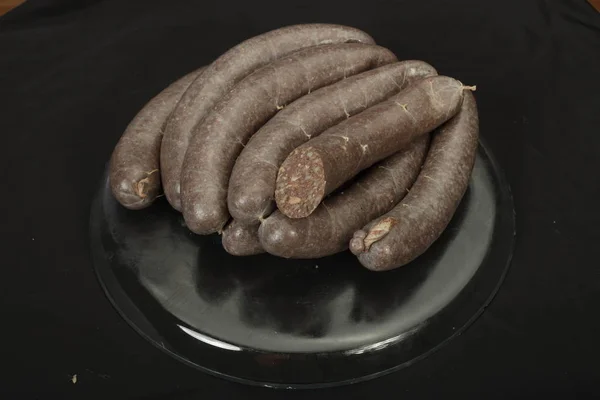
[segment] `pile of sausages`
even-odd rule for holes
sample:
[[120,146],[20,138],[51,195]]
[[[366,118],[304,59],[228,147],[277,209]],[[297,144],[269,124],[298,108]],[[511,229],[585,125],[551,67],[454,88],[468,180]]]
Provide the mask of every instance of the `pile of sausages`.
[[464,195],[473,168],[478,142],[478,115],[472,89],[453,78],[438,75],[433,66],[421,61],[399,61],[391,51],[377,45],[368,34],[347,26],[321,24],[287,26],[252,38],[235,46],[210,64],[179,79],[150,101],[130,123],[113,152],[109,176],[112,193],[121,204],[130,209],[143,209],[164,193],[171,206],[182,212],[188,228],[198,234],[221,233],[224,249],[235,256],[265,252],[288,258],[317,258],[350,249],[367,269],[382,271],[402,266],[422,254],[444,231]]

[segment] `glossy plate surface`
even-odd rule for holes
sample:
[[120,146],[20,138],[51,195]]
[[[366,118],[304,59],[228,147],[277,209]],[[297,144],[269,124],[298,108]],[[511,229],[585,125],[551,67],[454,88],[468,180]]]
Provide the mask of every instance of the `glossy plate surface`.
[[105,179],[92,206],[90,236],[95,268],[105,291],[119,312],[143,336],[178,359],[211,373],[248,383],[288,387],[314,387],[354,382],[401,368],[427,355],[465,328],[480,314],[496,292],[508,267],[512,252],[515,228],[512,199],[509,188],[488,151],[481,145],[469,188],[454,218],[440,239],[423,255],[409,265],[390,272],[376,273],[365,270],[349,252],[317,260],[287,260],[268,255],[236,258],[223,251],[219,235],[197,236],[187,230],[180,215],[163,199],[144,211],[127,211],[113,199]]

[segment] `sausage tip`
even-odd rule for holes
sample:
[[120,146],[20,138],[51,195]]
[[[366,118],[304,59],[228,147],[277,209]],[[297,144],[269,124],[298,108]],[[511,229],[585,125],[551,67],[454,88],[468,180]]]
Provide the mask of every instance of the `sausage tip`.
[[221,233],[228,220],[228,217],[224,217],[222,210],[204,206],[202,201],[191,201],[191,205],[187,205],[187,200],[184,204],[183,213],[186,225],[194,233],[202,235],[211,234],[216,232]]
[[287,258],[291,257],[294,249],[302,245],[302,241],[303,237],[296,224],[292,223],[288,220],[279,212],[275,212],[260,225],[258,232],[260,242],[265,251],[271,254]]
[[122,173],[112,173],[109,179],[112,193],[118,202],[126,208],[132,210],[140,210],[152,204],[159,194],[161,185],[159,176],[151,171],[150,173],[134,173],[133,176],[143,176],[143,178],[136,178],[132,179],[128,176]]
[[350,251],[355,255],[358,255],[364,252],[365,250],[364,238],[366,237],[366,232],[362,230],[360,230],[355,232],[353,237],[350,241],[349,246]]
[[236,220],[232,220],[224,229],[222,233],[222,244],[225,250],[230,254],[236,256],[243,256],[259,254],[264,252],[264,251],[258,237],[258,225],[245,225]]
[[163,176],[163,180],[164,192],[166,197],[168,201],[175,210],[182,212],[183,208],[181,201],[181,186],[179,181],[176,182],[165,180]]
[[386,236],[390,231],[390,230],[397,222],[394,218],[388,217],[377,222],[377,224],[370,228],[368,233],[364,239],[364,243],[365,251],[368,251],[372,245],[374,243],[380,240]]
[[124,207],[130,210],[139,210],[144,208],[148,206],[153,201],[155,197],[151,198],[149,197],[141,198],[132,192],[127,191],[114,191],[113,189],[113,194],[117,201]]
[[150,191],[157,192],[156,187],[160,185],[160,181],[158,172],[158,168],[153,170],[148,172],[146,177],[142,178],[133,185],[135,193],[140,199],[145,199],[150,195],[155,194]]
[[[229,212],[234,219],[247,225],[255,224],[262,221],[271,214],[275,207],[275,202],[271,199],[264,204],[266,199],[259,193],[257,194],[251,187],[247,192],[242,195],[233,196],[229,194],[227,198],[227,201]],[[230,192],[231,194],[231,183],[230,185]]]

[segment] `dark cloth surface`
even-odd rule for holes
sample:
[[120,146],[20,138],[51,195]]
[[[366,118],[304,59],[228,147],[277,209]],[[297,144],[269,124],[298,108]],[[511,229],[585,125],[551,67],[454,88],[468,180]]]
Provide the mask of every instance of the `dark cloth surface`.
[[[137,0],[133,1],[31,0],[0,19],[0,129],[3,138],[0,174],[4,192],[0,204],[4,214],[0,223],[3,274],[0,285],[0,313],[2,317],[0,391],[5,399],[38,398],[120,399],[255,398],[265,399],[326,398],[362,399],[372,395],[388,398],[528,398],[534,394],[599,397],[600,319],[600,215],[598,211],[600,156],[600,15],[586,1],[460,0],[227,2]],[[174,79],[208,62],[245,38],[285,25],[306,22],[344,23],[363,29],[403,59],[424,59],[441,72],[477,87],[482,135],[505,171],[514,194],[517,220],[517,238],[513,262],[505,283],[489,308],[467,331],[439,351],[408,368],[372,381],[334,389],[289,392],[250,387],[211,377],[173,360],[137,335],[112,308],[97,282],[90,261],[87,230],[90,202],[112,149],[125,127],[142,105]]]

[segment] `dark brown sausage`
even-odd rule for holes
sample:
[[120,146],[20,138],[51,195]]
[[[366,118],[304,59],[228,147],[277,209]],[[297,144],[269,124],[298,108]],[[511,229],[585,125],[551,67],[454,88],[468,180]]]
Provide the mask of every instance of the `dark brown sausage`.
[[152,204],[161,191],[161,187],[159,167],[160,149],[164,127],[169,116],[184,92],[206,67],[203,67],[186,75],[173,83],[152,99],[141,109],[130,123],[121,137],[112,154],[109,170],[110,187],[116,199],[127,208],[136,210],[144,208]]
[[476,103],[472,93],[465,93],[463,104],[460,113],[444,125],[434,134],[431,147],[422,170],[410,192],[393,210],[368,224],[361,230],[357,231],[350,243],[350,249],[367,269],[377,271],[384,271],[405,265],[426,251],[445,229],[455,212],[466,190],[474,164],[478,143],[478,116]]
[[264,249],[269,253],[288,258],[315,258],[327,256],[345,250],[355,230],[374,218],[392,209],[406,194],[418,175],[428,150],[429,134],[419,138],[405,150],[399,152],[369,169],[346,190],[324,200],[314,213],[305,218],[297,219],[288,218],[278,211],[269,216],[259,227],[259,238]]
[[356,43],[316,46],[296,52],[262,68],[243,80],[219,102],[203,122],[196,127],[185,158],[181,179],[182,202],[184,218],[189,229],[198,234],[206,234],[220,231],[230,218],[227,206],[228,181],[235,162],[247,141],[264,123],[287,104],[311,91],[330,84],[357,73],[396,61],[395,56],[388,50],[379,46]]
[[369,108],[331,128],[316,138],[295,149],[286,159],[279,170],[276,185],[275,197],[279,210],[287,216],[293,218],[301,218],[310,215],[326,195],[367,167],[403,148],[417,137],[430,132],[457,113],[460,107],[465,87],[457,80],[443,76],[436,76],[422,79],[388,100]]
[[222,244],[225,250],[230,254],[237,256],[244,256],[264,253],[264,249],[260,243],[258,236],[258,232],[259,224],[247,225],[234,220],[226,226],[222,234]]
[[303,48],[324,44],[354,42],[373,44],[373,39],[367,34],[357,29],[340,25],[320,24],[307,24],[286,27],[265,33],[242,42],[225,53],[207,67],[206,73],[193,82],[182,98],[169,121],[166,128],[161,151],[161,171],[164,189],[167,199],[175,209],[181,210],[180,195],[180,177],[185,155],[192,132],[196,124],[203,120],[219,100],[235,86],[242,79],[257,69],[274,61],[279,58]]
[[341,121],[397,93],[416,80],[429,76],[437,75],[436,69],[424,62],[411,60],[390,64],[359,74],[313,92],[297,100],[278,113],[254,134],[236,161],[229,183],[228,196],[228,210],[234,218],[245,223],[257,223],[271,213],[275,207],[274,196],[277,172],[282,163],[292,150]]

